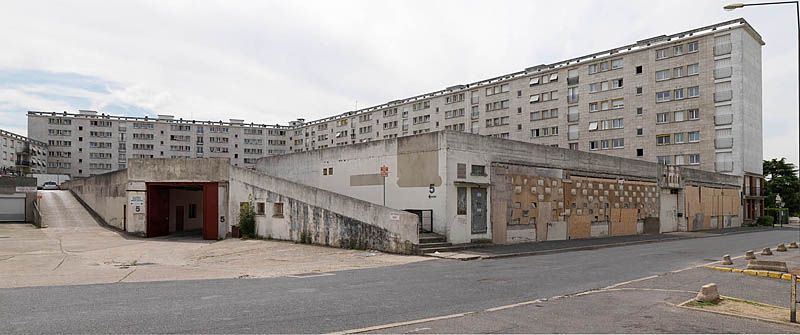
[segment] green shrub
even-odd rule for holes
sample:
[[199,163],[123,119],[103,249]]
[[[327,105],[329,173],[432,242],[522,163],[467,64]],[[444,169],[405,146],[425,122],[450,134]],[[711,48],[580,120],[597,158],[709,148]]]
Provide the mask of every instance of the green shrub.
[[758,225],[763,226],[773,226],[774,218],[771,216],[764,215],[766,216],[759,217],[758,220]]
[[[787,208],[765,208],[764,211],[765,215],[773,218],[773,223],[780,224],[782,220],[784,224],[787,224],[789,215]],[[782,211],[782,217],[780,213],[781,213]]]
[[253,238],[255,235],[255,214],[252,206],[247,203],[249,205],[241,206],[239,216],[239,226],[240,232],[242,237]]

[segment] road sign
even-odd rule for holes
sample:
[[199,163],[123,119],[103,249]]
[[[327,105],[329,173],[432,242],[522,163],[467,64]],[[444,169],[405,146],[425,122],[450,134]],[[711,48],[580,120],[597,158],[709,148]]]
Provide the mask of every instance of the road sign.
[[388,166],[384,165],[382,165],[380,169],[380,173],[382,177],[387,177],[389,173],[389,169]]

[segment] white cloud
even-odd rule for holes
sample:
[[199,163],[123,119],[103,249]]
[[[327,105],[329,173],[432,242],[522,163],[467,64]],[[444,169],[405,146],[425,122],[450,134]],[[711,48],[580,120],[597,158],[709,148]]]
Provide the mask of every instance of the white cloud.
[[798,162],[796,54],[793,10],[770,6],[747,8],[730,13],[720,10],[725,1],[386,1],[243,1],[239,2],[157,1],[128,2],[86,1],[58,2],[53,1],[5,1],[0,16],[0,41],[5,49],[0,55],[0,69],[29,69],[86,75],[115,83],[105,92],[86,92],[91,106],[62,105],[63,100],[45,102],[28,94],[10,97],[5,106],[14,105],[22,114],[30,103],[64,109],[104,108],[118,103],[181,117],[219,119],[237,118],[266,123],[284,123],[298,117],[319,118],[354,109],[356,102],[362,107],[521,70],[527,67],[600,51],[653,36],[686,30],[743,15],[764,37],[767,43],[763,50],[765,124],[780,128],[780,132],[765,129],[764,154],[767,158],[783,156]]

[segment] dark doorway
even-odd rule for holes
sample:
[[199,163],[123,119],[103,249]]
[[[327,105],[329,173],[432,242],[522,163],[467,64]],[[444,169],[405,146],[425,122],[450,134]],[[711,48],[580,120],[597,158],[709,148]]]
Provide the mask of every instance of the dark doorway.
[[487,233],[487,217],[486,213],[487,203],[487,193],[485,188],[471,188],[471,233]]
[[176,206],[175,215],[175,231],[178,232],[182,232],[184,229],[184,206]]
[[[219,206],[218,191],[218,183],[214,182],[204,183],[189,183],[178,182],[174,183],[146,183],[147,201],[147,212],[146,237],[162,236],[184,231],[188,233],[196,232],[199,236],[202,232],[203,239],[214,240],[218,239]],[[187,218],[187,207],[194,209],[194,215]]]
[[405,211],[418,215],[418,226],[419,232],[424,233],[430,233],[434,231],[432,227],[433,223],[433,217],[432,210],[426,210],[406,209]]

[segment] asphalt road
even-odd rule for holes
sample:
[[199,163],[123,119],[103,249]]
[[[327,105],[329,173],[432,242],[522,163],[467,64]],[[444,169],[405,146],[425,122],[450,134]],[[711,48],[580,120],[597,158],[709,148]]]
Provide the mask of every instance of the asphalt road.
[[4,289],[0,291],[0,333],[315,333],[336,331],[489,308],[512,303],[595,289],[630,280],[698,265],[717,260],[724,254],[738,255],[749,249],[756,249],[798,239],[798,231],[783,230],[730,235],[527,257],[472,261],[434,260],[393,267],[336,272],[332,275],[303,278],[244,279],[164,282]]

